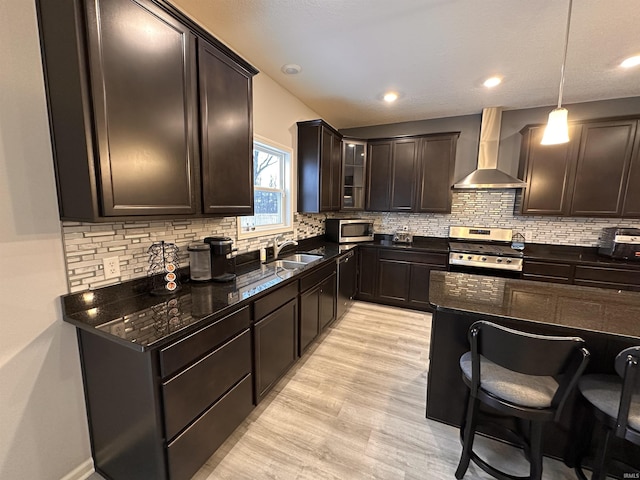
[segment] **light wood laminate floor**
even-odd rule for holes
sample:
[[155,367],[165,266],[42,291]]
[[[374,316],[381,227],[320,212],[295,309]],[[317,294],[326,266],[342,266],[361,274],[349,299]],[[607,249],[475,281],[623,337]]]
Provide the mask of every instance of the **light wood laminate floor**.
[[[458,429],[425,419],[426,389],[431,316],[425,313],[357,301],[345,316],[330,327],[221,447],[194,476],[194,480],[253,480],[270,479],[293,480],[338,480],[373,479],[410,480],[453,479],[461,450]],[[481,439],[477,449],[483,449],[487,460],[514,474],[527,474],[528,465],[519,451],[499,443]],[[550,480],[576,479],[574,472],[559,461],[545,458],[543,478]],[[471,463],[465,479],[492,479]],[[102,478],[95,473],[91,480]]]

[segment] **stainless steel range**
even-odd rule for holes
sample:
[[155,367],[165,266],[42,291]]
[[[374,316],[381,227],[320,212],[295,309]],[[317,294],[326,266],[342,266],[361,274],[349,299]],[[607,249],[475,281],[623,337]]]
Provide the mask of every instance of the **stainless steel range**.
[[465,271],[471,273],[490,274],[509,273],[513,276],[519,276],[523,265],[523,251],[511,249],[512,230],[508,229],[475,227],[457,227],[449,227],[449,263],[451,271]]

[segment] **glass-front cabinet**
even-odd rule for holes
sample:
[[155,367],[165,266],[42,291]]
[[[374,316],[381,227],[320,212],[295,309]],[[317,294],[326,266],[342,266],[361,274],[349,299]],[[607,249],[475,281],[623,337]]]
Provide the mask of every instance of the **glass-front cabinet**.
[[342,210],[364,210],[365,203],[366,167],[366,161],[367,141],[359,140],[345,138],[342,143],[343,147],[342,190]]

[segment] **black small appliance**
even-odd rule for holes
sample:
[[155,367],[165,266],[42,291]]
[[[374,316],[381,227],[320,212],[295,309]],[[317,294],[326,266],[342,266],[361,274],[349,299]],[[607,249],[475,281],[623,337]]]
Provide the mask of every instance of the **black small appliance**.
[[211,280],[218,282],[226,282],[234,280],[236,277],[235,269],[236,251],[238,250],[233,248],[233,240],[229,237],[205,237],[204,242],[209,244],[211,249]]

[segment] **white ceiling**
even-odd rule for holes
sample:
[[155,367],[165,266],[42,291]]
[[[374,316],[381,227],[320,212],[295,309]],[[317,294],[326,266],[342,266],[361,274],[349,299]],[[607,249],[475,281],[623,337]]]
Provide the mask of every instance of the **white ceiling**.
[[[567,0],[172,0],[173,4],[193,18],[252,64],[275,80],[337,128],[342,128],[480,113],[484,106],[501,106],[506,110],[557,104],[568,7]],[[625,70],[617,66],[625,57],[640,54],[640,0],[574,0],[569,41],[563,104],[605,99],[640,96],[640,67]],[[504,76],[503,83],[491,91],[481,85],[484,80],[494,74]],[[381,102],[381,94],[391,89],[401,92],[402,97],[392,105]],[[287,63],[300,64],[302,73],[288,77],[279,70]]]

